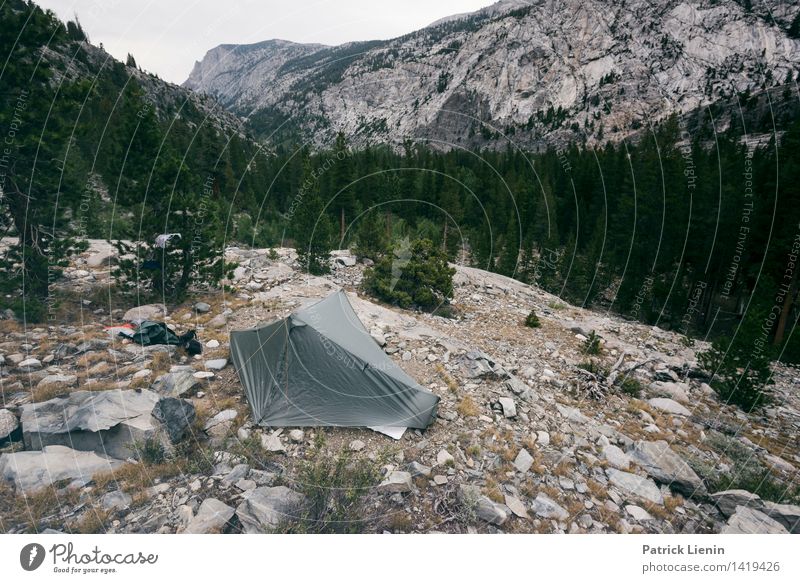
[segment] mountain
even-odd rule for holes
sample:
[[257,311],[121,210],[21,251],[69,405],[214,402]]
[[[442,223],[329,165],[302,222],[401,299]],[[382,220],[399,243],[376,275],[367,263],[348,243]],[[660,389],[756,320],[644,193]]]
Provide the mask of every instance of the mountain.
[[674,112],[689,112],[707,104],[779,84],[794,72],[800,62],[799,6],[780,1],[752,3],[729,0],[612,0],[520,2],[509,0],[474,13],[443,19],[421,30],[392,40],[349,43],[334,47],[268,41],[252,45],[224,45],[211,50],[196,66],[183,86],[212,95],[245,119],[259,136],[274,139],[298,132],[317,145],[329,143],[340,130],[358,144],[422,139],[440,147],[506,147],[510,140],[529,148],[578,140],[593,143],[621,138]]

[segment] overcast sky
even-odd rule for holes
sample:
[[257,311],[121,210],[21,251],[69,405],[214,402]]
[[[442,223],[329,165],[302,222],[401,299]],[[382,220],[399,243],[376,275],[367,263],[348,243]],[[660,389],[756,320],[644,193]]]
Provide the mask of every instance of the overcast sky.
[[34,0],[42,7],[51,9],[63,20],[72,19],[76,13],[93,44],[103,44],[108,52],[123,62],[128,52],[133,54],[139,66],[172,82],[181,83],[187,78],[195,61],[201,59],[206,51],[220,44],[245,44],[275,38],[299,42],[314,42],[334,45],[349,41],[392,38],[423,27],[440,18],[454,14],[473,11],[490,4],[492,0],[279,0]]

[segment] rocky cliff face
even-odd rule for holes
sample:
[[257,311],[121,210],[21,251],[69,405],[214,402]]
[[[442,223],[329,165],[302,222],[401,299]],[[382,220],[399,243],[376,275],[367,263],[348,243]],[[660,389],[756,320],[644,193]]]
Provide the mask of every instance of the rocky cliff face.
[[800,42],[788,33],[799,7],[778,0],[750,9],[745,2],[710,0],[646,2],[642,0],[534,1],[507,0],[475,13],[445,19],[419,31],[393,40],[352,43],[335,47],[269,41],[253,45],[224,45],[211,50],[195,67],[185,86],[213,95],[242,116],[263,136],[275,136],[286,130],[298,130],[317,143],[328,143],[337,131],[345,131],[358,144],[420,138],[440,147],[483,146],[505,148],[510,141],[529,147],[578,139],[594,142],[619,139],[673,112],[688,112],[715,101],[783,82],[800,61]]

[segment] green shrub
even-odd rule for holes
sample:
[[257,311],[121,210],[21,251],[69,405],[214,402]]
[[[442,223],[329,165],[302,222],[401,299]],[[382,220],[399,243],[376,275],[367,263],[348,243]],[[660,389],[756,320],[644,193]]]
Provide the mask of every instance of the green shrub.
[[302,519],[293,524],[278,529],[279,531],[317,533],[358,533],[364,531],[369,522],[365,517],[364,506],[364,498],[380,481],[379,463],[365,458],[354,458],[351,451],[344,449],[337,453],[321,449],[313,448],[308,459],[300,464],[294,484],[307,498],[307,504],[302,515]]
[[445,253],[428,239],[421,239],[410,245],[400,245],[384,257],[372,268],[365,270],[363,286],[367,292],[384,301],[395,304],[403,308],[415,306],[425,309],[434,309],[453,295],[453,287],[452,278],[456,270],[449,267]]
[[534,310],[531,310],[525,320],[525,326],[532,328],[539,328],[541,325],[540,321]]
[[594,355],[600,354],[601,350],[601,338],[592,330],[584,342],[584,347],[583,349],[585,354]]
[[705,370],[714,373],[710,384],[724,403],[736,405],[746,412],[750,412],[770,402],[769,386],[772,382],[768,356],[762,352],[754,351],[753,344],[746,341],[749,336],[747,329],[743,327],[733,343],[725,338],[717,339],[708,351],[698,354],[698,360]]

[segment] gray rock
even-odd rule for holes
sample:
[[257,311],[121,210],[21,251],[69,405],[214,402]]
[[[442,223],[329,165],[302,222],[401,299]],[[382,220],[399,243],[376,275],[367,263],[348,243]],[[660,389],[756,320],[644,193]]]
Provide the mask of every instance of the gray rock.
[[207,313],[211,310],[211,306],[207,303],[203,302],[198,302],[194,304],[194,310],[199,313]]
[[412,476],[412,477],[416,477],[421,476],[429,477],[431,473],[431,468],[423,465],[415,461],[413,461],[408,465],[408,469]]
[[86,261],[87,266],[92,268],[107,267],[116,264],[117,260],[116,252],[113,250],[103,250],[105,251],[100,251],[89,256]]
[[206,325],[208,327],[217,329],[225,327],[227,324],[227,317],[222,314],[218,314],[211,319]]
[[207,498],[201,504],[196,516],[194,516],[186,527],[183,533],[190,534],[195,534],[218,533],[222,532],[225,526],[234,515],[235,510],[231,507],[219,500],[214,498]]
[[498,401],[502,408],[504,416],[507,418],[512,418],[516,417],[517,413],[516,407],[513,399],[508,397],[502,397],[498,399]]
[[535,499],[531,502],[531,507],[534,513],[539,517],[561,521],[565,520],[569,517],[569,513],[557,503],[543,493],[539,493]]
[[74,387],[77,385],[78,379],[76,375],[71,375],[55,374],[46,376],[39,381],[36,387],[60,387],[65,389]]
[[707,493],[704,483],[682,458],[670,448],[666,441],[649,442],[645,441],[637,441],[633,446],[631,453],[633,460],[645,470],[656,482],[667,485],[671,489],[688,497],[704,497]]
[[189,401],[172,397],[162,397],[156,404],[151,414],[161,423],[165,430],[169,439],[172,443],[176,443],[180,441],[185,434],[186,430],[190,428],[196,417],[196,413],[194,405]]
[[764,503],[759,496],[748,491],[739,489],[729,490],[717,492],[710,495],[711,500],[714,502],[724,516],[728,518],[734,514],[738,506],[751,507],[761,511],[764,507]]
[[28,358],[21,361],[17,366],[18,370],[25,372],[32,372],[41,369],[42,365],[41,361],[35,358]]
[[625,508],[626,512],[636,521],[649,521],[654,519],[645,509],[635,505],[627,505]]
[[263,449],[269,452],[277,453],[286,451],[285,447],[280,438],[278,434],[273,432],[269,434],[262,434],[261,439],[261,444]]
[[306,500],[305,496],[284,486],[275,487],[260,487],[246,491],[242,494],[243,500],[236,509],[236,513],[242,526],[243,533],[254,534],[268,532],[282,524],[296,521],[302,517]]
[[10,411],[6,409],[0,409],[0,445],[17,438],[17,434],[19,433],[19,422],[16,416]]
[[378,491],[384,493],[402,493],[411,491],[413,486],[411,473],[404,471],[392,471],[379,485],[377,488]]
[[216,359],[205,361],[205,368],[212,371],[218,371],[223,369],[228,365],[228,360],[223,358],[224,359]]
[[522,501],[515,497],[506,493],[504,497],[506,505],[513,514],[521,518],[530,518],[527,509]]
[[767,515],[755,509],[742,506],[739,506],[722,529],[720,534],[788,534],[787,529],[781,524]]
[[239,414],[235,409],[226,409],[216,414],[207,421],[204,426],[204,430],[210,435],[218,437],[226,435],[232,428],[233,422]]
[[364,442],[360,440],[354,440],[350,442],[348,447],[352,451],[358,451],[362,450],[365,446]]
[[602,452],[602,457],[613,467],[622,470],[628,470],[632,459],[620,448],[612,444],[608,444],[603,447]]
[[116,490],[108,493],[103,496],[100,501],[103,508],[107,510],[115,510],[120,511],[128,509],[132,502],[132,497],[128,494],[120,490]]
[[188,370],[179,370],[179,371],[167,373],[161,376],[152,384],[151,389],[163,396],[180,397],[190,393],[195,389],[202,386],[202,381],[194,377],[192,371]]
[[289,432],[289,438],[292,442],[297,443],[302,443],[305,437],[304,431],[299,429],[294,429]]
[[646,500],[656,504],[663,504],[663,497],[660,490],[652,480],[631,473],[609,468],[606,472],[611,483],[620,489],[625,494]]
[[648,389],[649,393],[657,397],[661,396],[669,398],[682,403],[690,403],[689,390],[689,385],[685,383],[673,382],[664,382],[656,381],[649,386]]
[[39,403],[22,405],[21,421],[26,449],[37,450],[49,445],[65,445],[81,451],[92,451],[122,460],[135,454],[135,444],[154,436],[160,426],[151,414],[160,397],[150,390],[124,390],[118,389],[106,391],[76,391],[66,396]]
[[532,465],[534,460],[528,451],[524,448],[522,448],[517,455],[513,463],[514,466],[519,472],[524,473],[528,472]]
[[437,465],[446,465],[451,464],[455,461],[453,457],[447,450],[443,449],[437,455]]
[[165,304],[150,304],[136,307],[129,310],[123,315],[123,321],[138,323],[145,320],[152,320],[161,321],[167,314],[167,310]]
[[800,534],[800,506],[796,505],[774,503],[770,501],[764,501],[764,506],[761,511],[769,516],[781,524],[791,533],[796,534]]
[[503,506],[494,502],[486,496],[481,494],[480,490],[477,486],[460,484],[458,495],[459,500],[468,512],[474,512],[476,517],[489,523],[500,526],[507,520],[508,516]]
[[651,398],[646,402],[656,409],[674,415],[691,416],[691,412],[685,407],[674,400],[669,398]]
[[40,451],[25,451],[0,455],[0,478],[13,482],[18,489],[26,493],[30,493],[63,480],[76,480],[87,484],[97,474],[107,473],[122,465],[122,461],[100,456],[93,452],[80,451],[59,445],[47,445]]
[[240,480],[246,478],[248,475],[251,467],[247,464],[238,464],[222,478],[222,482],[230,485],[236,483]]

